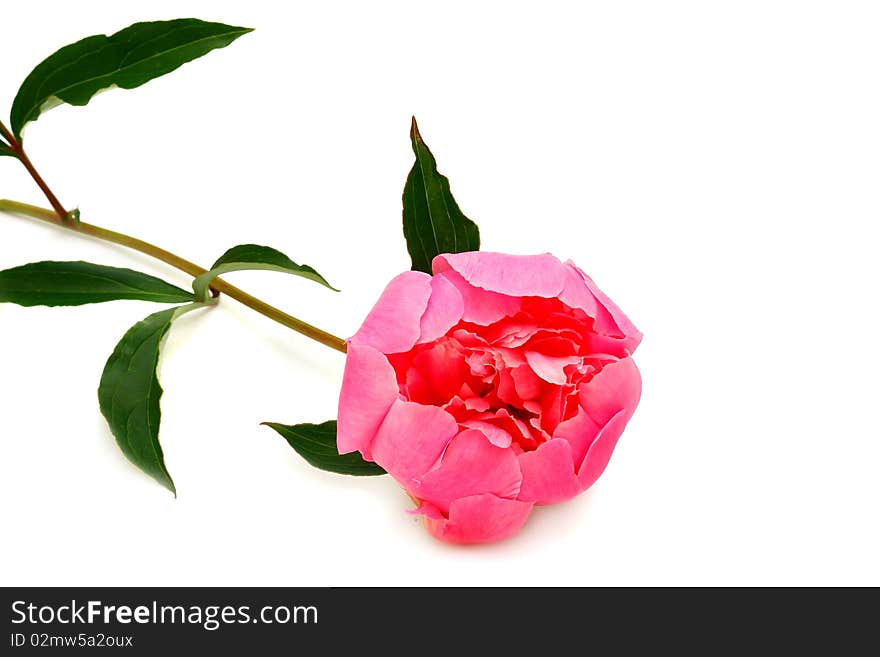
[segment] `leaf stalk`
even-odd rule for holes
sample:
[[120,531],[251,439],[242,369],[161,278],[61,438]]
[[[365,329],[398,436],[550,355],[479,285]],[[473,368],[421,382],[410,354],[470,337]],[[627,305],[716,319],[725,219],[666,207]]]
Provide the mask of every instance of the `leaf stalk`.
[[20,140],[0,121],[0,134],[7,142],[10,148],[35,182],[41,190],[47,199],[62,223],[66,224],[73,223],[73,219],[64,207],[36,169],[27,155]]

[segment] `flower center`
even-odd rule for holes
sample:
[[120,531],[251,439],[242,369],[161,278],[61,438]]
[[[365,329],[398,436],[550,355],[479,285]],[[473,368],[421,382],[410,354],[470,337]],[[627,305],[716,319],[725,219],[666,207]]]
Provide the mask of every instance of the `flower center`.
[[522,312],[485,327],[462,321],[438,340],[417,346],[409,352],[390,355],[389,359],[396,372],[401,394],[410,401],[442,407],[453,416],[462,428],[479,429],[495,445],[526,451],[533,450],[551,438],[559,424],[576,416],[579,406],[578,385],[591,378],[605,363],[617,360],[618,356],[600,352],[593,338],[592,320],[581,312],[572,310],[557,300],[527,299]]

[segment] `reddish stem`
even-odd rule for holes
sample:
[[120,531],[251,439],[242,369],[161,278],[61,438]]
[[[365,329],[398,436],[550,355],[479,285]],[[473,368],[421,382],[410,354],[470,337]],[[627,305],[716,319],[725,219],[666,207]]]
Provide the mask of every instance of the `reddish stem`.
[[61,220],[65,224],[70,222],[70,215],[52,191],[36,169],[25,152],[21,143],[4,124],[0,121],[0,134],[7,141],[10,148],[15,154],[41,190]]

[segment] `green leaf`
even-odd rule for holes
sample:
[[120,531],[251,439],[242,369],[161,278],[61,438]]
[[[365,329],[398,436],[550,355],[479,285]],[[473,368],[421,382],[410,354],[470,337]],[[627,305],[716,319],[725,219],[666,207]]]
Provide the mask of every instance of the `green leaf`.
[[69,262],[44,261],[0,271],[0,302],[10,302],[25,306],[71,306],[125,299],[133,299],[167,303],[180,303],[194,300],[193,294],[149,275],[128,269],[105,266],[81,261]]
[[0,141],[0,156],[6,156],[17,157],[10,147],[4,142]]
[[328,421],[321,424],[309,424],[287,425],[269,422],[262,423],[278,432],[309,464],[317,468],[335,473],[359,476],[372,476],[386,474],[385,470],[373,462],[365,461],[358,452],[342,455],[338,454],[336,441],[337,425],[336,421]]
[[121,450],[130,461],[176,495],[174,483],[165,465],[163,453],[158,437],[161,417],[160,400],[163,392],[156,372],[162,343],[173,321],[187,312],[209,304],[193,303],[154,313],[128,330],[118,344],[106,364],[101,379],[98,392],[100,408]]
[[245,270],[267,270],[287,273],[303,277],[319,283],[335,291],[339,291],[330,285],[318,272],[308,265],[299,265],[284,254],[270,247],[250,244],[236,246],[230,249],[216,261],[210,271],[196,278],[193,284],[196,298],[206,299],[210,283],[215,278],[229,272]]
[[97,92],[113,86],[129,89],[137,87],[215,49],[224,47],[252,29],[190,19],[137,23],[110,36],[100,35],[91,36],[62,48],[37,65],[22,84],[14,100],[11,112],[11,128],[16,137],[20,139],[23,127],[29,122],[36,120],[43,111],[59,104],[86,105]]
[[431,263],[436,255],[443,253],[456,253],[480,250],[479,227],[462,213],[451,193],[448,179],[437,171],[435,159],[419,132],[414,116],[410,135],[416,160],[407,178],[403,196],[403,230],[412,263],[412,269],[432,274]]

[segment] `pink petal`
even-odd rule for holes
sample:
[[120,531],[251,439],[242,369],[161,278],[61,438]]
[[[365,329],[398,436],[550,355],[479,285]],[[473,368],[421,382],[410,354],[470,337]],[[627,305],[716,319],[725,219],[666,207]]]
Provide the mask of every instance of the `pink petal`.
[[464,347],[476,350],[485,349],[491,346],[484,338],[469,330],[460,328],[452,331],[452,337]]
[[508,323],[503,322],[491,328],[484,333],[487,339],[490,343],[501,347],[516,348],[522,346],[539,330],[534,321],[512,321]]
[[536,398],[540,395],[542,386],[541,380],[535,373],[531,367],[521,366],[510,370],[517,394],[522,399],[528,401]]
[[461,294],[455,286],[445,277],[432,277],[431,282],[431,293],[425,312],[421,318],[419,343],[431,342],[441,337],[461,320],[464,310],[464,301]]
[[496,347],[493,351],[500,363],[502,365],[507,368],[519,367],[526,364],[526,360],[521,350],[501,347]]
[[426,310],[431,292],[431,277],[422,272],[408,271],[397,276],[390,281],[358,331],[349,341],[354,344],[366,344],[385,354],[399,353],[407,351],[415,345],[421,334],[420,321]]
[[467,430],[452,439],[443,456],[440,465],[409,487],[410,492],[417,498],[429,501],[447,514],[452,502],[456,499],[484,493],[491,493],[503,498],[516,498],[522,480],[522,476],[516,455],[510,450],[494,446],[481,431]]
[[528,441],[534,439],[530,430],[524,421],[512,415],[505,409],[499,409],[495,414],[501,423],[507,422],[512,423],[512,426],[517,429],[522,439]]
[[472,286],[458,272],[450,271],[435,274],[435,278],[443,278],[453,285],[459,292],[463,298],[464,308],[462,315],[462,320],[484,326],[488,326],[506,317],[516,315],[522,304],[521,299],[488,291]]
[[408,382],[410,374],[419,373],[423,377],[422,381],[424,397],[416,398],[411,395],[411,399],[424,403],[440,405],[447,403],[460,389],[468,369],[467,365],[459,348],[449,341],[441,341],[426,348],[413,358],[411,365],[407,372]]
[[641,379],[639,371],[631,357],[627,357],[618,361],[607,364],[589,381],[580,385],[578,389],[580,404],[598,425],[604,425],[621,410],[625,411],[625,422],[631,417],[639,401],[641,392]]
[[557,385],[562,385],[566,383],[567,379],[564,368],[569,365],[577,364],[581,362],[581,358],[577,356],[548,356],[542,353],[533,351],[526,351],[524,355],[529,365],[536,375],[548,382]]
[[624,337],[615,337],[596,333],[592,333],[585,336],[584,343],[584,347],[589,353],[584,357],[591,358],[598,356],[609,355],[613,357],[610,360],[625,358],[632,355],[633,345],[633,339]]
[[569,393],[574,391],[574,385],[555,385],[546,387],[539,400],[541,405],[540,422],[541,427],[552,434],[560,422],[565,419],[565,412]]
[[593,297],[594,301],[590,301],[579,287],[569,277],[560,299],[569,306],[582,308],[588,315],[597,319],[597,328],[604,333],[608,332],[625,338],[630,354],[634,351],[642,339],[642,334],[616,304],[603,292],[599,288],[592,279],[572,262],[568,261],[564,264],[577,273],[583,281],[589,294]]
[[518,436],[525,440],[532,440],[531,432],[523,421],[513,415],[505,408],[501,408],[493,412],[484,412],[476,415],[471,419],[480,420],[484,420],[503,428],[516,438]]
[[514,380],[511,371],[507,369],[503,369],[498,373],[495,393],[501,403],[516,407],[521,407],[523,402],[519,396],[516,389]]
[[416,500],[419,505],[416,508],[407,510],[407,513],[414,515],[421,515],[427,520],[446,520],[446,515],[437,507],[429,502],[422,500]]
[[482,420],[469,420],[460,423],[461,425],[471,429],[479,430],[491,444],[500,448],[505,448],[509,447],[513,440],[511,434],[507,431],[489,422]]
[[642,333],[635,326],[627,316],[595,283],[587,274],[581,271],[588,287],[595,297],[605,308],[613,318],[615,322],[625,336],[634,338],[637,344],[642,340]]
[[417,512],[427,517],[426,525],[430,533],[440,540],[452,543],[485,543],[504,539],[516,534],[524,524],[532,508],[532,504],[519,501],[501,498],[491,494],[482,494],[457,499],[451,503],[448,518],[437,518],[437,511],[431,509],[432,504],[422,503]]
[[582,272],[570,260],[565,263],[566,269],[566,281],[558,299],[571,308],[582,309],[587,316],[595,319],[602,313],[609,320],[613,321],[609,313],[602,308],[594,295],[587,286]]
[[486,400],[479,397],[473,396],[464,399],[464,405],[466,409],[479,412],[485,412],[491,407],[490,403]]
[[527,256],[478,251],[453,254],[441,254],[434,258],[432,267],[435,274],[450,270],[458,272],[467,282],[476,287],[516,297],[525,296],[535,296],[549,298],[556,298],[563,289],[566,279],[565,266],[552,254],[531,255]]
[[580,339],[577,340],[557,334],[540,337],[536,335],[534,339],[529,342],[526,351],[534,351],[548,356],[561,357],[570,357],[576,354],[579,348]]
[[532,449],[537,448],[538,444],[542,444],[552,439],[552,436],[543,428],[541,418],[534,417],[529,420],[529,423],[540,436],[540,440],[534,440],[535,444]]
[[343,454],[359,450],[366,459],[371,460],[371,444],[386,415],[399,394],[399,390],[395,372],[385,356],[370,346],[349,343],[338,409],[337,436],[337,449]]
[[573,464],[578,464],[582,462],[587,451],[598,435],[602,426],[596,423],[583,408],[579,407],[577,413],[572,417],[558,424],[553,434],[553,438],[557,438],[567,440],[571,447]]
[[405,370],[405,377],[403,385],[401,389],[404,398],[421,403],[428,403],[427,401],[431,396],[430,380],[419,370],[411,367]]
[[494,360],[491,354],[483,351],[473,351],[467,355],[464,359],[470,370],[476,376],[482,377],[495,373]]
[[533,502],[540,505],[555,503],[569,499],[581,491],[575,472],[571,447],[567,440],[554,438],[530,452],[525,452],[519,456],[519,462],[522,472],[522,483],[518,499]]
[[472,416],[472,412],[485,412],[491,405],[489,401],[483,398],[476,397],[466,384],[465,384],[456,396],[455,396],[443,407],[447,410],[458,420],[462,420]]
[[628,419],[625,411],[620,411],[605,425],[589,449],[578,470],[578,478],[581,490],[587,489],[596,481],[606,468],[617,442],[625,427]]
[[373,440],[372,449],[374,460],[405,486],[409,486],[412,479],[420,478],[435,465],[449,442],[458,432],[458,425],[453,417],[441,408],[397,399],[393,403]]

